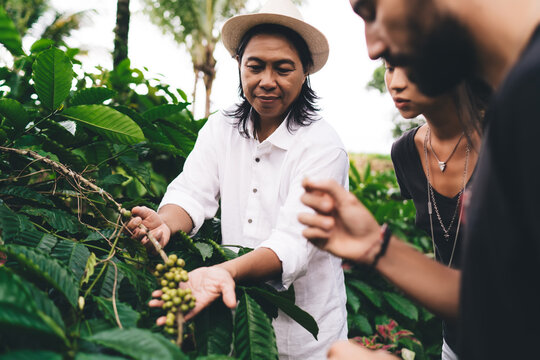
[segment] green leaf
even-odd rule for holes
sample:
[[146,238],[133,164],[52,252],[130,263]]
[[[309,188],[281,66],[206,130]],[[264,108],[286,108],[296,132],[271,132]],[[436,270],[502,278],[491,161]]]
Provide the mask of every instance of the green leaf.
[[236,357],[242,360],[255,360],[278,359],[278,354],[274,330],[269,318],[253,298],[248,295],[247,292],[243,292],[239,297],[239,303],[236,309],[234,329],[234,345]]
[[355,329],[361,331],[364,335],[369,335],[373,334],[373,329],[371,325],[366,317],[360,314],[349,314],[347,320],[348,318],[348,326],[350,330]]
[[17,241],[21,235],[21,232],[28,231],[35,231],[35,227],[34,227],[26,216],[17,214],[12,211],[6,206],[4,205],[2,200],[0,198],[0,227],[2,230],[2,239],[6,242],[10,242]]
[[49,298],[47,294],[40,290],[35,286],[31,283],[27,282],[26,285],[36,305],[36,308],[51,319],[52,319],[57,326],[60,327],[62,331],[65,331],[65,325],[61,315],[60,311],[53,301]]
[[75,307],[77,303],[78,295],[78,288],[77,283],[71,272],[62,264],[57,260],[49,257],[30,248],[19,245],[7,245],[1,248],[7,255],[26,267],[26,269],[33,273],[37,277],[41,279],[64,295],[71,305]]
[[124,156],[120,156],[118,159],[121,164],[123,165],[126,172],[137,179],[149,190],[151,183],[151,169],[148,163],[141,162],[137,157]]
[[31,332],[34,331],[42,333],[55,335],[65,339],[65,335],[58,324],[54,324],[50,317],[46,316],[42,311],[39,311],[32,294],[28,289],[24,280],[4,267],[0,267],[0,333],[7,331],[11,331],[15,328],[21,328]]
[[[107,267],[101,280],[100,286],[95,287],[98,291],[99,296],[107,298],[112,298],[114,292],[115,297],[118,301],[120,283],[124,277],[123,273],[116,267],[109,262],[103,264]],[[110,261],[117,263],[119,261],[114,256]]]
[[102,354],[100,353],[91,354],[85,353],[80,353],[80,352],[76,354],[75,359],[76,360],[125,360],[125,357],[120,357]]
[[114,185],[119,185],[123,183],[128,180],[130,180],[128,178],[121,174],[111,174],[98,181],[99,186]]
[[110,330],[117,327],[110,324],[111,323],[101,317],[99,318],[94,318],[87,320],[83,320],[81,324],[80,331],[80,338],[88,337],[101,332],[105,331]]
[[361,306],[361,303],[359,298],[357,294],[346,284],[346,289],[347,303],[351,308],[353,312],[353,313],[357,313]]
[[69,58],[60,50],[56,48],[52,48],[40,53],[37,57],[32,67],[33,71],[33,79],[36,92],[43,106],[50,110],[54,110],[58,109],[68,95],[70,90],[73,77],[72,65]]
[[213,249],[211,245],[206,243],[200,242],[195,242],[194,245],[199,251],[200,254],[203,260],[204,261],[209,258],[211,258],[213,253]]
[[79,150],[74,150],[65,146],[62,142],[54,141],[49,138],[44,138],[42,144],[42,149],[57,156],[59,162],[74,170],[79,172],[83,171],[88,166],[87,162],[76,152],[82,152]]
[[66,231],[71,234],[75,234],[83,231],[82,226],[76,217],[64,211],[56,209],[33,208],[25,207],[20,211],[29,215],[41,217],[45,221],[54,229],[57,231]]
[[22,49],[22,43],[21,38],[14,25],[12,21],[8,16],[2,5],[0,8],[0,43],[4,45],[14,56],[24,55],[24,51]]
[[222,301],[214,301],[212,304],[195,317],[195,341],[197,345],[198,354],[204,355],[219,354],[225,355],[230,354],[233,330],[232,314],[231,310],[224,305]]
[[19,132],[23,130],[27,126],[30,121],[30,116],[21,104],[16,100],[8,98],[2,98],[0,101],[0,115],[4,116],[8,124],[12,126],[15,130]]
[[180,149],[186,153],[189,154],[193,148],[195,143],[196,135],[188,129],[186,128],[175,126],[170,123],[159,124],[162,130],[172,144]]
[[367,298],[377,307],[381,307],[382,301],[380,294],[377,290],[373,288],[369,285],[364,282],[355,279],[351,279],[347,281],[348,285],[353,287],[360,291]]
[[2,355],[1,358],[3,360],[62,360],[63,358],[62,354],[56,353],[50,351],[36,350],[19,350],[17,351],[13,351]]
[[390,306],[403,315],[413,320],[418,320],[418,310],[416,306],[412,302],[405,298],[397,294],[388,292],[383,292],[383,296],[390,305]]
[[181,103],[179,104],[168,104],[156,106],[144,112],[142,115],[143,118],[149,121],[152,121],[158,119],[163,119],[173,114],[175,114],[183,110],[187,107],[187,103]]
[[54,40],[42,38],[38,40],[33,43],[29,51],[33,54],[46,50],[50,48],[55,44]]
[[153,142],[149,142],[144,146],[156,151],[169,153],[177,156],[186,157],[190,154],[184,150],[180,148],[178,148],[172,145],[160,143]]
[[90,258],[91,254],[87,247],[77,242],[65,240],[61,239],[53,249],[51,253],[51,257],[55,258],[71,269],[76,279],[80,280],[85,272],[85,266]]
[[160,334],[153,333],[149,330],[134,328],[128,329],[114,329],[101,332],[89,337],[86,337],[85,340],[114,350],[122,354],[137,360],[152,360],[156,359],[165,360],[186,360],[189,358],[181,352],[177,346],[172,343]]
[[80,105],[65,109],[62,113],[62,116],[82,124],[87,127],[106,138],[112,142],[122,144],[133,144],[138,143],[144,140],[144,136],[140,127],[129,117],[109,107],[102,105]]
[[[120,271],[124,274],[125,278],[134,289],[140,303],[145,304],[149,301],[151,297],[151,293],[155,288],[155,284],[147,279],[154,276],[143,269],[138,269],[131,265],[126,263],[119,262],[117,265]],[[140,241],[135,243],[140,244]],[[126,282],[124,280],[124,285]]]
[[264,289],[256,287],[250,287],[245,290],[251,295],[257,295],[262,297],[276,306],[312,334],[316,341],[319,330],[318,325],[311,315],[295,305],[295,302],[277,292],[274,293]]
[[350,160],[349,174],[351,182],[351,186],[355,187],[362,183],[362,179],[360,173],[359,173],[357,168],[352,160]]
[[[117,301],[116,306],[120,322],[124,328],[129,328],[136,327],[138,322],[140,318],[140,314],[137,312],[127,304]],[[112,301],[99,297],[93,297],[97,304],[99,309],[110,322],[116,326],[116,317],[113,306]]]
[[76,92],[73,97],[70,103],[71,106],[82,105],[102,104],[106,100],[110,99],[115,96],[117,92],[111,89],[103,87],[94,87],[82,89]]
[[0,194],[16,197],[23,199],[32,201],[41,204],[50,206],[54,206],[53,202],[44,196],[27,187],[17,186],[7,186],[0,189]]
[[97,262],[97,258],[95,254],[91,253],[87,261],[85,266],[84,275],[80,282],[81,286],[88,282],[90,278],[93,274],[95,269],[95,266]]
[[31,230],[21,232],[18,238],[14,239],[13,243],[16,244],[28,246],[36,249],[41,251],[45,253],[50,253],[51,249],[57,244],[58,239],[54,236],[50,234],[43,233],[38,231]]

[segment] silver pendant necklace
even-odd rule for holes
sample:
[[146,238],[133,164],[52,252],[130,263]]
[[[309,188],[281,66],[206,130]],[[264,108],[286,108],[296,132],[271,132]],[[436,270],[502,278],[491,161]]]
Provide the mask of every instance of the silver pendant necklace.
[[457,149],[465,133],[463,132],[457,142],[451,153],[446,160],[447,161],[441,161],[438,157],[434,149],[433,148],[431,140],[431,135],[430,130],[428,130],[428,134],[429,142],[430,149],[438,163],[438,166],[443,174],[445,170],[448,162],[452,157]]
[[[466,147],[466,155],[461,190],[459,191],[456,207],[452,218],[447,228],[443,223],[436,201],[433,188],[430,179],[430,168],[427,147],[428,139],[430,143],[431,137],[430,128],[428,127],[424,141],[424,152],[426,164],[427,193],[428,203],[428,210],[430,221],[431,235],[434,254],[436,260],[436,248],[434,238],[432,210],[435,209],[436,216],[443,231],[445,240],[448,241],[450,237],[450,231],[455,221],[457,214],[459,213],[456,232],[449,262],[447,267],[450,267],[452,263],[456,246],[461,223],[462,211],[459,211],[462,197],[466,186],[470,148],[468,143]],[[447,160],[447,162],[456,150],[457,144],[451,155]],[[436,160],[438,160],[434,152]],[[442,168],[441,171],[445,171]],[[463,134],[460,139],[463,137]]]

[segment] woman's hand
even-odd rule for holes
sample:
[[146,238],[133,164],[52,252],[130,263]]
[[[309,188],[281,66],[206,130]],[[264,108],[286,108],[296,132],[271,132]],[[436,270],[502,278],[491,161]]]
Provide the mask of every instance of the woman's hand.
[[171,235],[171,231],[168,225],[163,220],[157,212],[147,207],[141,206],[137,206],[132,209],[132,218],[126,226],[132,235],[132,239],[138,240],[150,250],[155,251],[147,235],[139,226],[141,224],[145,226],[153,237],[159,242],[162,247],[166,247]]
[[315,210],[316,214],[301,213],[298,218],[301,223],[308,227],[302,232],[306,238],[316,246],[339,257],[363,263],[371,263],[380,248],[380,227],[370,212],[359,202],[355,196],[347,191],[334,180],[312,181],[305,179],[303,185],[306,191],[300,199],[303,203]]
[[[204,267],[198,268],[190,272],[188,281],[180,283],[180,287],[184,289],[188,288],[192,290],[192,294],[196,301],[195,307],[185,315],[184,319],[187,321],[191,319],[215,300],[221,296],[226,306],[232,309],[236,307],[235,283],[230,273],[221,267],[216,266]],[[163,301],[158,299],[162,294],[161,289],[153,292],[152,296],[156,299],[151,300],[148,304],[152,307],[163,307]],[[157,325],[164,325],[166,319],[164,316],[157,319]]]

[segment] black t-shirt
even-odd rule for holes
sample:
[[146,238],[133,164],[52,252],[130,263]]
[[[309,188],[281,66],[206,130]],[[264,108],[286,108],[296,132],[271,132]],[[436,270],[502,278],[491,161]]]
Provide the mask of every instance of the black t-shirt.
[[[427,191],[427,179],[422,166],[420,155],[415,144],[414,138],[419,128],[417,127],[406,132],[392,145],[391,156],[401,193],[404,198],[413,200],[416,210],[415,222],[417,227],[425,231],[427,235],[431,237],[431,228],[427,202],[428,198]],[[450,262],[455,240],[456,242],[452,263],[452,268],[459,268],[461,256],[462,240],[464,231],[462,227],[456,239],[457,223],[457,218],[449,232],[450,236],[447,241],[444,237],[444,233],[433,210],[432,216],[435,245],[437,249],[437,260],[446,265]],[[440,194],[434,189],[434,195],[444,226],[448,226],[456,210],[458,195],[450,198]],[[456,349],[457,337],[457,329],[455,325],[443,321],[443,334],[446,341],[452,349]],[[467,187],[471,184],[473,176],[470,177]]]
[[[392,146],[391,155],[397,179],[402,196],[406,199],[412,199],[415,205],[416,211],[416,215],[415,222],[417,227],[425,231],[427,235],[431,237],[431,233],[430,220],[428,210],[427,179],[422,166],[421,160],[414,141],[414,137],[420,127],[418,127],[404,133]],[[444,232],[433,209],[432,219],[435,244],[437,252],[437,260],[448,266],[451,257],[458,223],[459,209],[457,209],[456,219],[450,229],[448,241],[444,237]],[[433,188],[437,206],[445,227],[447,229],[456,210],[458,198],[458,193],[452,198],[441,195]],[[452,261],[452,268],[459,268],[461,253],[463,230],[464,229],[460,228]],[[468,187],[472,180],[472,176],[469,181]]]
[[466,208],[466,228],[462,264],[463,272],[462,279],[459,342],[459,352],[462,360],[499,359],[539,359],[537,344],[540,337],[540,184],[538,167],[540,163],[540,148],[538,143],[540,134],[540,28],[538,28],[517,64],[511,71],[496,94],[486,116],[487,123],[469,204]]

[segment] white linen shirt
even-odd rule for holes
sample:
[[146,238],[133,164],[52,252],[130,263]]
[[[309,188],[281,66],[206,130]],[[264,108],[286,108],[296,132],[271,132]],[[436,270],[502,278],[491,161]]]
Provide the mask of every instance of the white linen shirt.
[[[346,298],[343,273],[340,259],[315,247],[302,236],[303,227],[296,218],[300,212],[312,212],[299,201],[304,191],[300,183],[306,176],[312,178],[333,178],[344,187],[348,186],[348,156],[341,141],[336,133],[326,121],[320,119],[307,126],[296,126],[289,132],[286,119],[264,142],[242,136],[234,124],[236,119],[220,114],[211,117],[200,131],[194,148],[186,160],[183,171],[168,187],[160,206],[175,204],[183,208],[190,216],[194,225],[192,234],[196,233],[206,219],[213,217],[221,204],[222,245],[238,245],[251,248],[265,247],[274,251],[282,263],[282,280],[270,282],[277,290],[284,290],[294,283],[296,305],[313,316],[319,327],[318,342],[310,333],[281,311],[273,322],[280,359],[325,359],[328,348],[335,340],[347,338]],[[253,123],[249,121],[249,133],[253,135]]]

